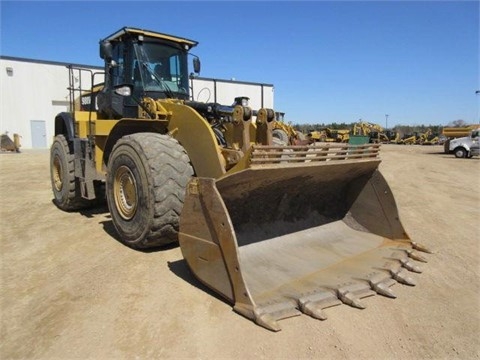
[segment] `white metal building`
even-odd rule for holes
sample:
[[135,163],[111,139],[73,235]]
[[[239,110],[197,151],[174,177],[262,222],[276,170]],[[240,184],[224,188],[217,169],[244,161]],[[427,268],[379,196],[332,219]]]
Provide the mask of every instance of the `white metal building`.
[[[22,149],[39,148],[47,148],[52,144],[54,129],[54,118],[59,112],[69,111],[69,72],[66,63],[20,58],[5,56],[0,56],[0,133],[8,132],[9,136],[13,139],[13,134],[18,133],[21,137]],[[268,84],[197,77],[191,81],[191,92],[193,100],[208,102],[215,102],[225,105],[232,105],[236,97],[244,96],[250,98],[249,106],[255,111],[263,107],[273,108],[274,102],[274,88],[272,84]],[[82,72],[81,79],[77,74],[73,79],[75,87],[87,88],[91,87],[91,75],[87,72]],[[99,83],[103,81],[103,68],[95,66],[72,64],[76,67],[88,68],[92,73],[96,73],[94,83]]]
[[193,100],[204,102],[214,102],[226,105],[232,105],[236,96],[237,97],[244,96],[249,98],[249,105],[253,110],[257,110],[263,107],[269,108],[273,108],[273,85],[269,84],[265,84],[248,82],[243,82],[232,80],[226,80],[198,77],[193,80],[193,84],[191,84],[191,93],[193,96]]

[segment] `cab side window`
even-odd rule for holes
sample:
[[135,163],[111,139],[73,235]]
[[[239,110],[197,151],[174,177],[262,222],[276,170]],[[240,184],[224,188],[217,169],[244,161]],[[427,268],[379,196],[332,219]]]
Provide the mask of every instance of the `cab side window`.
[[125,65],[124,43],[118,43],[113,49],[112,55],[112,59],[115,63],[112,69],[112,80],[113,86],[124,84],[127,82],[125,78],[125,68],[124,63]]

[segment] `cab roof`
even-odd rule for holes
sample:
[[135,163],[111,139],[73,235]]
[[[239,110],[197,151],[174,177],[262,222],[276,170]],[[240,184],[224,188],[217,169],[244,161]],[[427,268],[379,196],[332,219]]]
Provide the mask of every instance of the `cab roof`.
[[177,43],[188,45],[190,49],[199,43],[196,41],[185,38],[179,37],[172,35],[161,33],[153,31],[135,28],[129,27],[124,27],[102,40],[103,41],[111,41],[119,38],[125,34],[135,34],[142,35],[146,37],[161,39],[171,41]]

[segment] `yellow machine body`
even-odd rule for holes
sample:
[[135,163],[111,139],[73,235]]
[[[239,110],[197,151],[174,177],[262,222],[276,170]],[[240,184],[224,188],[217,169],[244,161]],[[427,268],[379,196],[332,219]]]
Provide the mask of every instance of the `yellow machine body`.
[[[304,313],[318,319],[326,319],[325,308],[343,303],[359,308],[365,307],[360,299],[377,293],[389,297],[395,297],[389,286],[397,282],[413,286],[414,281],[404,271],[421,271],[411,260],[425,261],[414,249],[427,250],[411,241],[401,223],[392,192],[379,170],[379,144],[356,145],[327,143],[275,146],[273,139],[273,130],[281,130],[291,137],[294,129],[275,122],[275,111],[263,107],[256,112],[256,123],[252,121],[253,111],[246,105],[227,106],[200,103],[188,99],[188,91],[182,91],[178,75],[176,92],[149,68],[142,46],[158,46],[157,53],[177,51],[171,59],[178,60],[177,67],[186,70],[187,48],[197,45],[194,41],[143,30],[125,28],[101,41],[101,53],[106,62],[106,85],[93,87],[86,95],[89,105],[97,94],[99,108],[82,109],[80,101],[70,99],[76,106],[73,116],[63,113],[56,117],[54,142],[51,152],[52,186],[57,206],[67,212],[93,203],[103,182],[112,220],[121,240],[133,248],[159,246],[178,240],[185,260],[195,277],[231,302],[237,312],[273,331],[281,330],[277,320]],[[113,48],[125,44],[136,50],[137,57],[125,71],[133,76],[135,66],[144,67],[143,81],[154,79],[163,92],[155,98],[144,91],[141,98],[133,98],[134,85],[112,85],[120,74],[117,61],[112,61]],[[348,130],[337,134],[348,141]]]

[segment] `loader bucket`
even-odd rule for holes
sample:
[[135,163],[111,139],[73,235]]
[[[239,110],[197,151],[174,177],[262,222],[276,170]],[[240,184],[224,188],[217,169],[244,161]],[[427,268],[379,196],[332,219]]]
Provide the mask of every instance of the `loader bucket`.
[[278,147],[254,146],[248,154],[248,165],[241,170],[218,179],[206,178],[195,178],[189,183],[180,221],[179,239],[182,253],[195,277],[233,304],[234,310],[264,327],[274,331],[280,330],[278,320],[304,313],[321,320],[327,318],[323,309],[343,303],[359,308],[364,307],[360,299],[377,293],[390,297],[396,297],[389,287],[397,281],[411,286],[415,282],[403,270],[421,271],[410,259],[425,260],[412,249],[423,249],[411,242],[400,221],[395,202],[389,187],[379,170],[379,145],[332,145],[325,147],[304,147],[298,146]]

